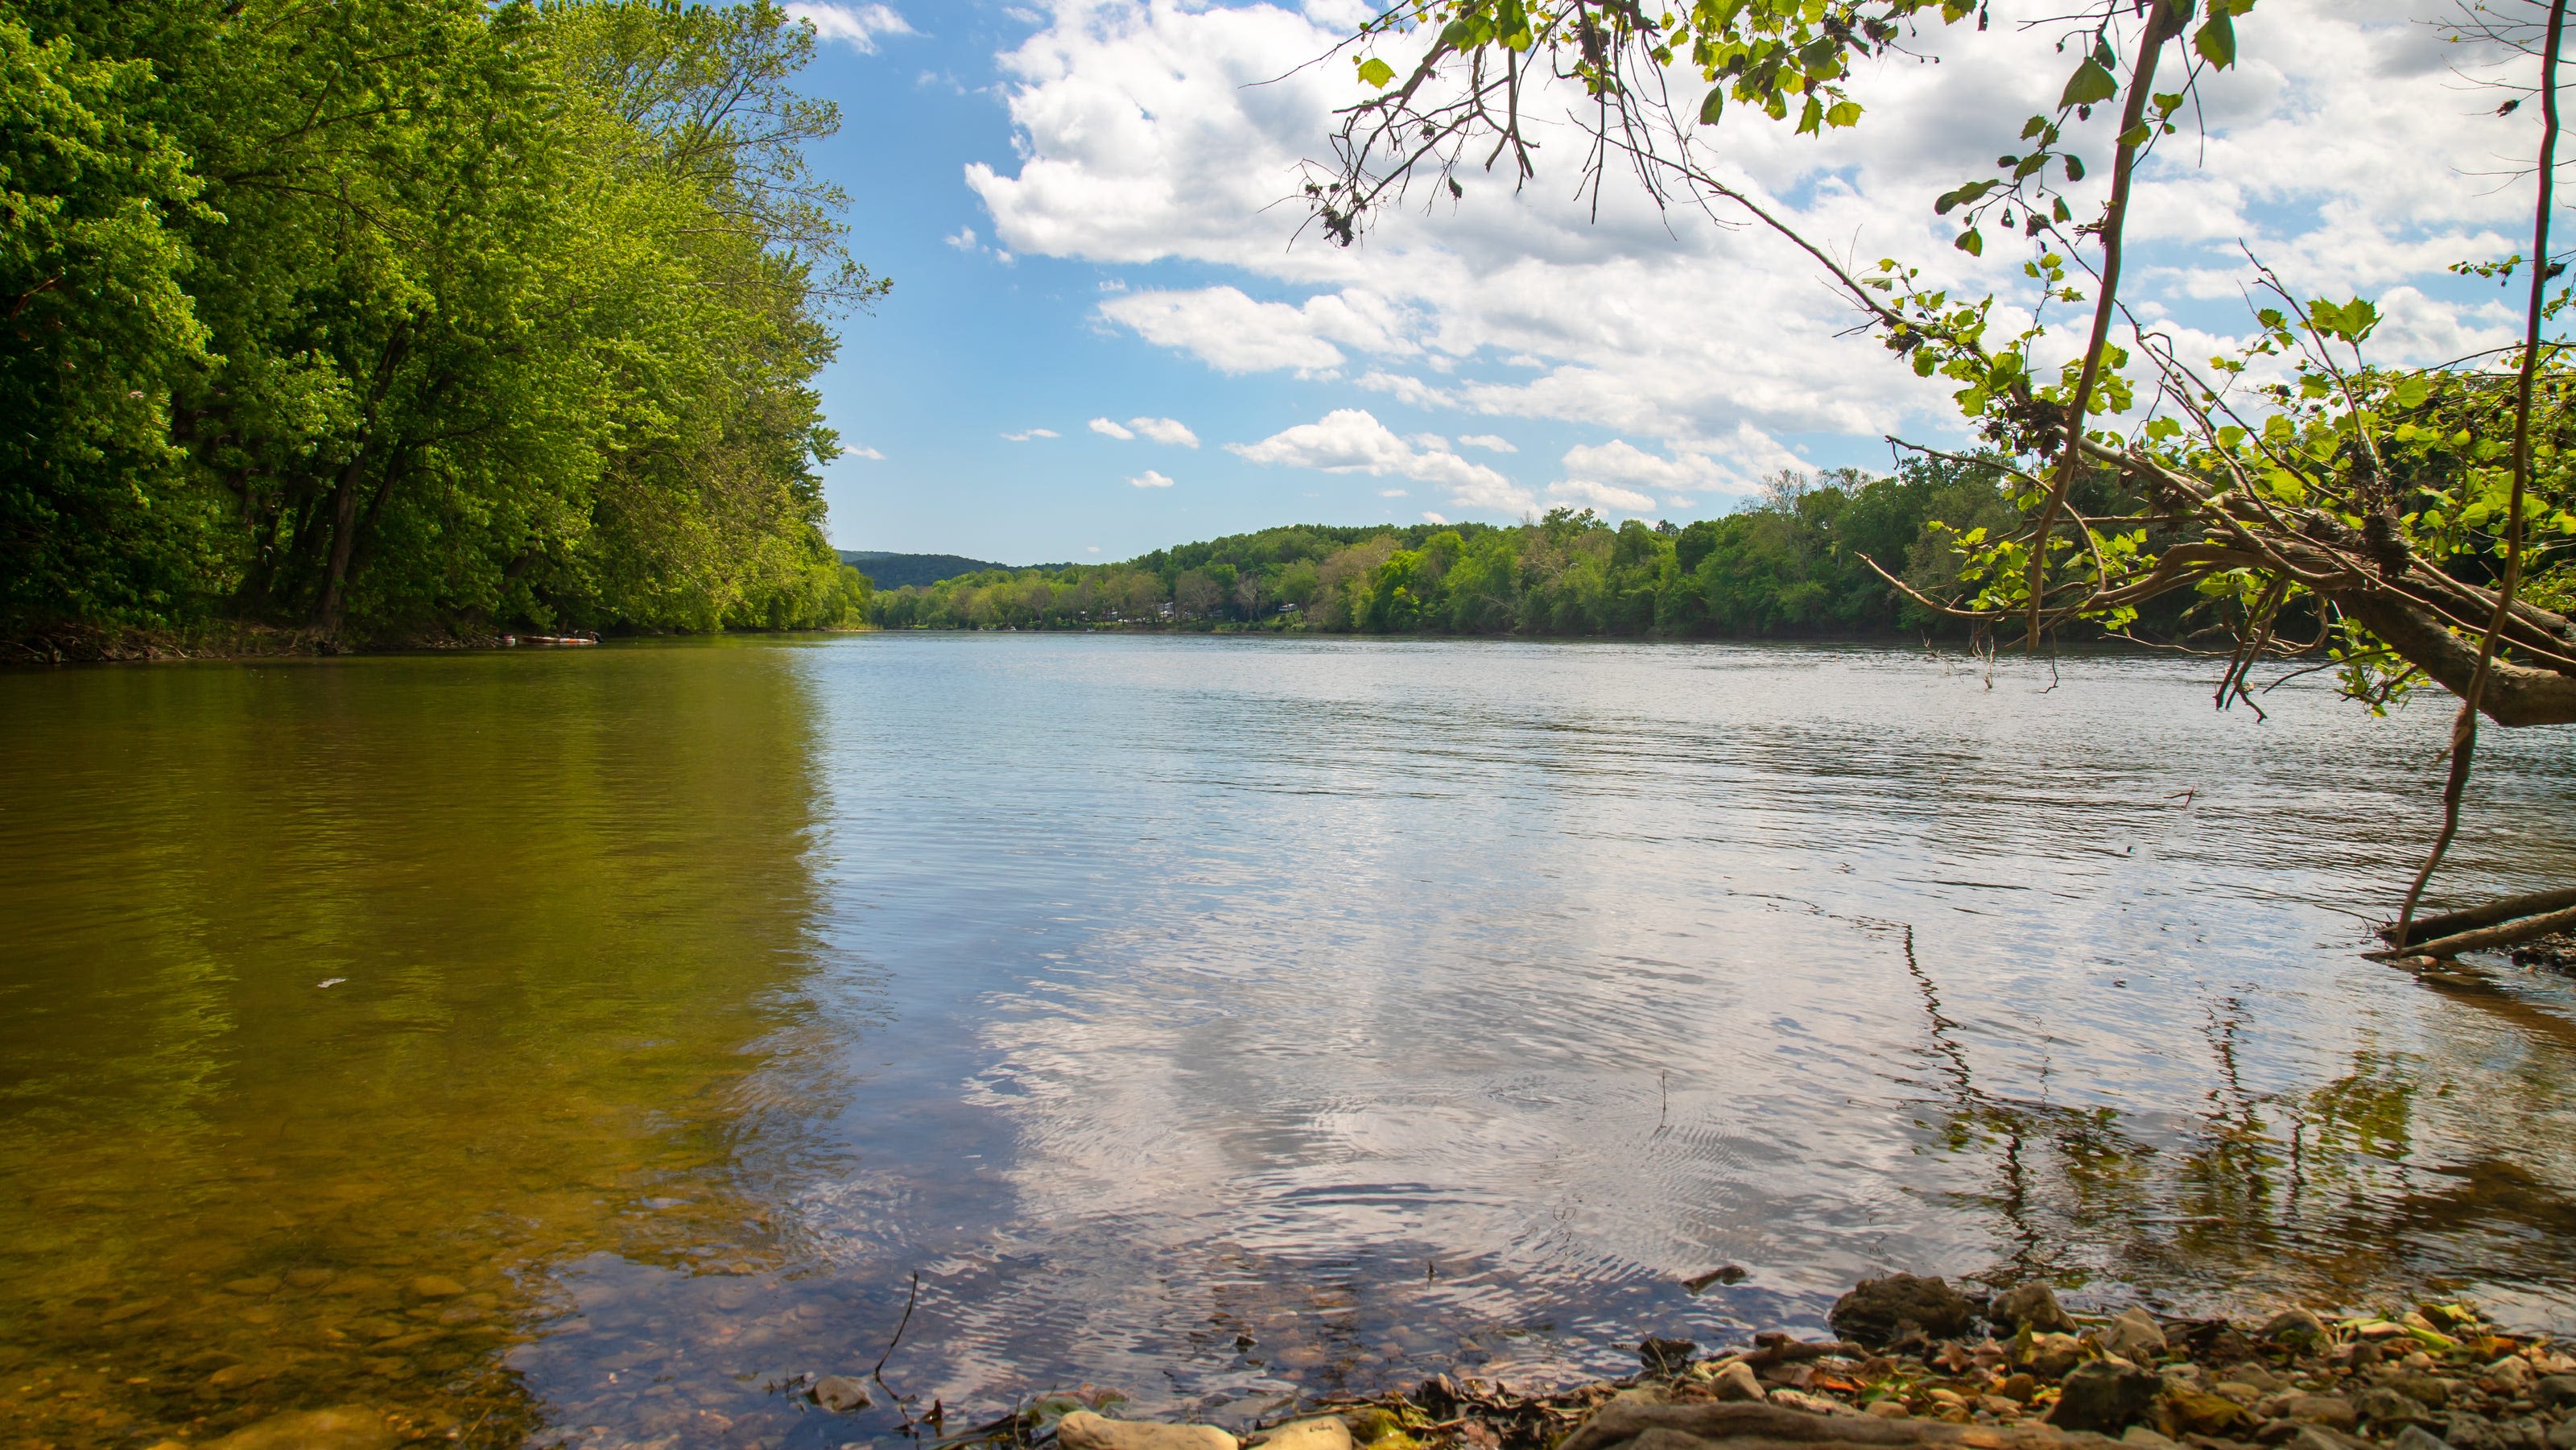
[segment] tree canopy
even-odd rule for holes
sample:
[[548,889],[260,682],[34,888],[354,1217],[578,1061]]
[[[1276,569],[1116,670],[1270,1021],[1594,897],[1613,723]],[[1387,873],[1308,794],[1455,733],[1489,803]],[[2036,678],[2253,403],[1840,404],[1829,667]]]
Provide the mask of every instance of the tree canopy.
[[823,623],[856,617],[866,585],[825,546],[818,466],[837,452],[810,382],[834,351],[831,312],[869,303],[884,287],[843,252],[838,197],[806,171],[801,146],[838,125],[833,111],[792,91],[814,33],[766,0],[717,7],[658,0],[356,0],[319,7],[278,0],[29,0],[0,16],[0,328],[0,637],[25,642],[233,618],[370,638],[526,624],[650,629]]

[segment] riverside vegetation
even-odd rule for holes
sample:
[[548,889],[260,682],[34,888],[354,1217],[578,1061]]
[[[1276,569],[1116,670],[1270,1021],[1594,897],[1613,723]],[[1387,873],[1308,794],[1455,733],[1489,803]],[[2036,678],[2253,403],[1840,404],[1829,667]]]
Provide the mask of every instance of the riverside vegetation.
[[512,625],[641,629],[808,626],[857,620],[868,586],[826,546],[817,465],[837,452],[810,382],[835,348],[830,315],[869,304],[886,286],[844,252],[840,194],[809,173],[801,147],[838,127],[837,112],[790,89],[815,33],[768,1],[687,7],[636,0],[358,0],[318,7],[275,0],[29,0],[0,14],[0,336],[0,644],[54,658],[246,627],[360,642],[470,635]]

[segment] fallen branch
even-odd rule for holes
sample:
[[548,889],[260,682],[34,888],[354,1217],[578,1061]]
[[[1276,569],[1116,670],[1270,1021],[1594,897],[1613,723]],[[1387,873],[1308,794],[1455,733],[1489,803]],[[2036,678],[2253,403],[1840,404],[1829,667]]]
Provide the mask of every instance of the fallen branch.
[[2576,928],[2576,908],[2570,908],[2506,924],[2462,932],[2421,942],[2410,947],[2371,955],[2380,959],[2419,956],[2447,959],[2469,952],[2495,949]]
[[2418,918],[2402,936],[2395,922],[2380,929],[2380,936],[2393,946],[2405,947],[2544,912],[2554,912],[2576,906],[2576,886],[2500,899],[2474,908]]

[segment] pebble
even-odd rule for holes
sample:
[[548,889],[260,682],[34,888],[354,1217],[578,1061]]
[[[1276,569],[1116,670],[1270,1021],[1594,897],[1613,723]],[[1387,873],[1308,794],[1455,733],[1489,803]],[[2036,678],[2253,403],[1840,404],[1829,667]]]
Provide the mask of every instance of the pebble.
[[2047,1285],[2032,1283],[2017,1286],[1996,1297],[1989,1311],[1989,1317],[2002,1327],[2016,1331],[2026,1326],[2036,1333],[2072,1333],[2077,1327]]
[[2100,1341],[2107,1352],[2138,1363],[2146,1363],[2164,1355],[2168,1347],[2167,1337],[2155,1320],[2142,1309],[2133,1307],[2119,1314],[2101,1334]]
[[1340,1416],[1326,1415],[1291,1421],[1250,1437],[1248,1443],[1269,1450],[1353,1450],[1354,1442],[1348,1426]]
[[1111,1420],[1089,1411],[1078,1411],[1062,1417],[1057,1426],[1058,1443],[1066,1450],[1239,1450],[1235,1437],[1220,1428],[1206,1425],[1183,1425]]
[[2084,1355],[2082,1343],[2075,1336],[2061,1333],[2044,1333],[2033,1336],[2022,1366],[2040,1378],[2054,1380],[2065,1374],[2081,1361]]
[[2047,1416],[2048,1423],[2062,1430],[2115,1435],[2148,1416],[2164,1383],[2159,1376],[2136,1367],[2097,1361],[2079,1366],[2065,1375],[2057,1405]]
[[2297,1346],[2316,1342],[2326,1337],[2327,1329],[2322,1319],[2313,1312],[2303,1308],[2293,1308],[2281,1312],[2265,1322],[2258,1331],[2258,1336],[2265,1340]]
[[2554,1409],[2576,1403],[2576,1374],[2549,1374],[2539,1378],[2531,1387],[2530,1397],[2542,1409]]
[[2302,1423],[2320,1425],[2340,1431],[2351,1432],[2357,1425],[2358,1415],[2353,1403],[2341,1395],[2297,1393],[2286,1396],[2278,1406],[2281,1417]]
[[2191,1433],[2216,1437],[2230,1437],[2251,1419],[2246,1408],[2235,1400],[2217,1394],[2184,1389],[2170,1392],[2165,1399],[2178,1422]]
[[453,1278],[443,1275],[429,1274],[419,1276],[413,1279],[410,1286],[415,1295],[425,1298],[444,1298],[460,1296],[467,1292],[465,1285]]
[[2360,1418],[2376,1426],[2383,1426],[2410,1423],[2423,1417],[2424,1411],[2421,1402],[2388,1385],[2373,1385],[2360,1390],[2354,1398],[2355,1407]]
[[1764,1393],[1751,1367],[1738,1360],[1727,1363],[1709,1380],[1718,1400],[1728,1402],[1752,1401],[1764,1398]]
[[2447,1442],[2416,1424],[2408,1424],[2390,1443],[2391,1450],[2452,1450]]
[[328,1409],[297,1411],[272,1416],[210,1443],[206,1450],[392,1450],[398,1439],[381,1415],[364,1407],[346,1406]]

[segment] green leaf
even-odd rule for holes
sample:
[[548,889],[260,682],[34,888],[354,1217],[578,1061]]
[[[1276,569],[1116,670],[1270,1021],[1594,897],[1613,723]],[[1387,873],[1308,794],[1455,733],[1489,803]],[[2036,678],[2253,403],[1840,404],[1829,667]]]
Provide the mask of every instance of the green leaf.
[[2233,66],[2237,51],[2231,16],[2226,9],[2213,5],[2211,17],[2196,32],[2193,41],[2194,50],[2213,68],[2224,69]]
[[1699,110],[1698,119],[1701,125],[1714,125],[1720,120],[1726,100],[1726,87],[1721,85],[1712,88],[1707,94]]
[[1393,81],[1395,74],[1394,68],[1381,58],[1371,57],[1357,63],[1358,79],[1373,87],[1383,89]]
[[2152,136],[2153,128],[2144,122],[2122,133],[2118,139],[2117,145],[2132,149],[2144,145]]
[[2065,109],[2102,102],[2118,95],[2118,85],[2111,73],[2096,60],[2088,59],[2069,79],[2061,95],[2060,108]]
[[2084,165],[2079,156],[2069,153],[2064,156],[2064,168],[2069,184],[2080,182],[2085,174]]
[[1954,243],[1956,248],[1973,256],[1982,256],[1983,240],[1980,232],[1972,228],[1958,237]]
[[1862,107],[1857,103],[1843,100],[1829,108],[1825,119],[1828,127],[1845,128],[1855,126],[1862,113]]
[[2421,373],[2402,378],[2391,388],[2391,398],[2398,406],[2411,409],[2422,406],[2430,396],[2431,388],[2430,379]]

